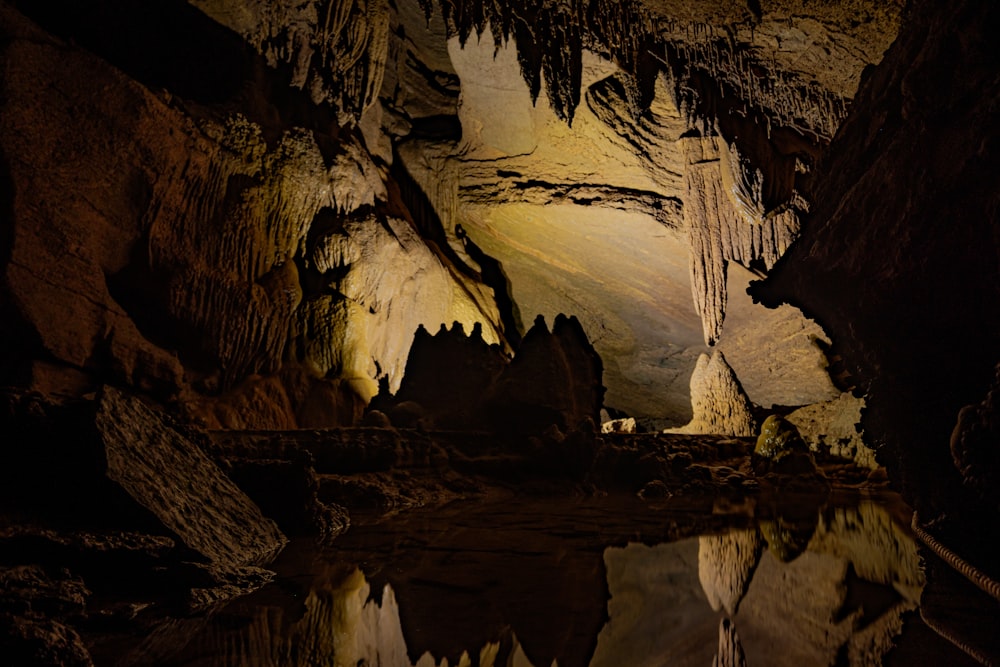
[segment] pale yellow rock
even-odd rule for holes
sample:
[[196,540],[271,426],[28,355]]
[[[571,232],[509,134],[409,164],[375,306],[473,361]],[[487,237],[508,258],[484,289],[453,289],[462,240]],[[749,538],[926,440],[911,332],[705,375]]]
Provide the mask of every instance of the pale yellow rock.
[[690,382],[693,418],[687,425],[665,430],[669,433],[716,434],[747,437],[756,434],[756,424],[752,413],[753,407],[736,376],[721,352],[717,350],[710,357],[704,353],[700,356]]

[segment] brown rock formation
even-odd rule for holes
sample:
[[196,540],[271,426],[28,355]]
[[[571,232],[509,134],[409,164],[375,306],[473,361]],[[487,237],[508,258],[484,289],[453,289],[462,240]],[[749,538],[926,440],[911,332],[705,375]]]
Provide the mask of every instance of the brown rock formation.
[[106,475],[140,505],[148,510],[183,544],[216,565],[230,569],[243,565],[262,565],[273,559],[287,541],[271,520],[264,517],[257,506],[193,443],[164,425],[156,415],[135,398],[126,396],[111,388],[105,388],[100,399],[96,419],[97,430],[102,440],[107,467]]
[[1000,16],[992,2],[941,3],[912,2],[899,37],[878,67],[870,70],[814,181],[813,206],[802,236],[756,294],[766,302],[787,301],[798,304],[826,328],[867,400],[862,422],[866,436],[879,445],[878,456],[925,518],[953,505],[962,492],[948,443],[961,407],[981,401],[992,381],[1000,342],[1000,267],[997,257],[997,194],[994,175],[1000,167],[996,117],[998,69],[993,41]]
[[[187,406],[187,414],[211,426],[282,428],[352,422],[382,375],[397,386],[413,332],[420,323],[481,322],[486,338],[498,342],[496,305],[476,276],[422,239],[357,134],[341,133],[318,106],[306,112],[294,92],[277,101],[259,99],[267,85],[288,83],[242,47],[241,41],[192,8],[154,4],[145,18],[122,6],[119,20],[133,22],[134,35],[111,33],[101,42],[102,11],[80,7],[65,15],[44,2],[25,8],[54,32],[87,45],[92,53],[45,33],[6,4],[3,9],[5,95],[0,133],[9,206],[2,264],[4,326],[15,342],[2,352],[5,381],[30,388],[79,396],[110,380]],[[181,34],[196,34],[189,57],[217,63],[232,79],[212,88],[212,69],[196,87],[182,59],[151,64],[152,56],[132,40],[137,35],[153,36],[156,20],[163,25],[155,39],[167,42]],[[129,122],[111,122],[122,108],[131,110]],[[297,118],[301,127],[276,120],[283,112]]]

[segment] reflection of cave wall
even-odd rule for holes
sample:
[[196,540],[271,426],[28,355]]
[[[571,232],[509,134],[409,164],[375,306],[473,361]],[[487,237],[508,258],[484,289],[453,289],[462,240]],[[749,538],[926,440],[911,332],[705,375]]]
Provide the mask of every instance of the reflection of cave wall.
[[731,619],[749,664],[797,665],[831,664],[841,658],[847,664],[877,664],[893,647],[893,638],[901,631],[904,615],[916,607],[924,581],[914,541],[875,503],[866,503],[856,508],[844,508],[820,520],[804,553],[787,563],[774,556],[757,527],[651,547],[639,544],[605,550],[610,595],[609,619],[600,636],[592,665],[620,665],[626,656],[631,665],[656,665],[690,661],[700,654],[708,665],[716,648],[715,636],[721,615]]

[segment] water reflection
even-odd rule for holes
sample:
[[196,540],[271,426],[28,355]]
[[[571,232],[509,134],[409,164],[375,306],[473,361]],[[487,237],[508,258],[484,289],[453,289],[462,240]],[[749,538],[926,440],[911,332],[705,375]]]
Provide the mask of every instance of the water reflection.
[[307,545],[295,545],[281,558],[281,581],[209,618],[188,638],[186,647],[156,664],[189,665],[380,665],[430,667],[462,665],[541,667],[677,665],[773,665],[880,664],[899,636],[905,612],[916,609],[924,582],[915,543],[883,503],[869,500],[814,510],[805,544],[801,516],[784,529],[778,512],[759,520],[755,506],[735,511],[682,511],[596,500],[587,502],[549,501],[460,507],[352,529],[331,552],[316,553]]

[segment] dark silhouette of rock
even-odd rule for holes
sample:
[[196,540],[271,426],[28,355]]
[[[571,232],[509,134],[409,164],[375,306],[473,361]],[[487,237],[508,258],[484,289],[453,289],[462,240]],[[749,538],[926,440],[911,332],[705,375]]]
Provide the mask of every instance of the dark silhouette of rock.
[[575,428],[586,419],[599,423],[605,388],[602,383],[603,363],[594,350],[576,317],[559,314],[550,333],[543,316],[539,315],[524,337],[515,357],[492,388],[486,400],[491,428],[499,432],[522,433],[539,433],[554,424],[564,433]]
[[389,395],[386,385],[371,403],[370,409],[385,412],[394,426],[406,428],[469,429],[514,434],[541,434],[553,426],[564,435],[583,426],[592,432],[599,421],[604,393],[602,382],[603,365],[577,319],[559,314],[550,332],[541,314],[524,337],[513,359],[509,360],[498,345],[489,345],[483,339],[478,324],[468,336],[458,321],[449,329],[444,326],[433,336],[422,326],[417,329],[400,389],[395,395]]
[[968,405],[960,411],[957,422],[951,436],[951,451],[955,466],[962,476],[963,482],[970,489],[988,506],[1000,511],[1000,366],[998,366],[996,380],[981,403]]
[[379,409],[383,402],[389,404],[384,410],[395,427],[416,427],[418,420],[425,420],[425,425],[452,430],[482,427],[482,395],[502,372],[508,361],[499,346],[485,343],[479,324],[467,336],[460,322],[454,322],[450,330],[442,324],[438,332],[432,336],[422,325],[416,330],[399,391],[391,398],[382,394],[372,400],[371,409]]

